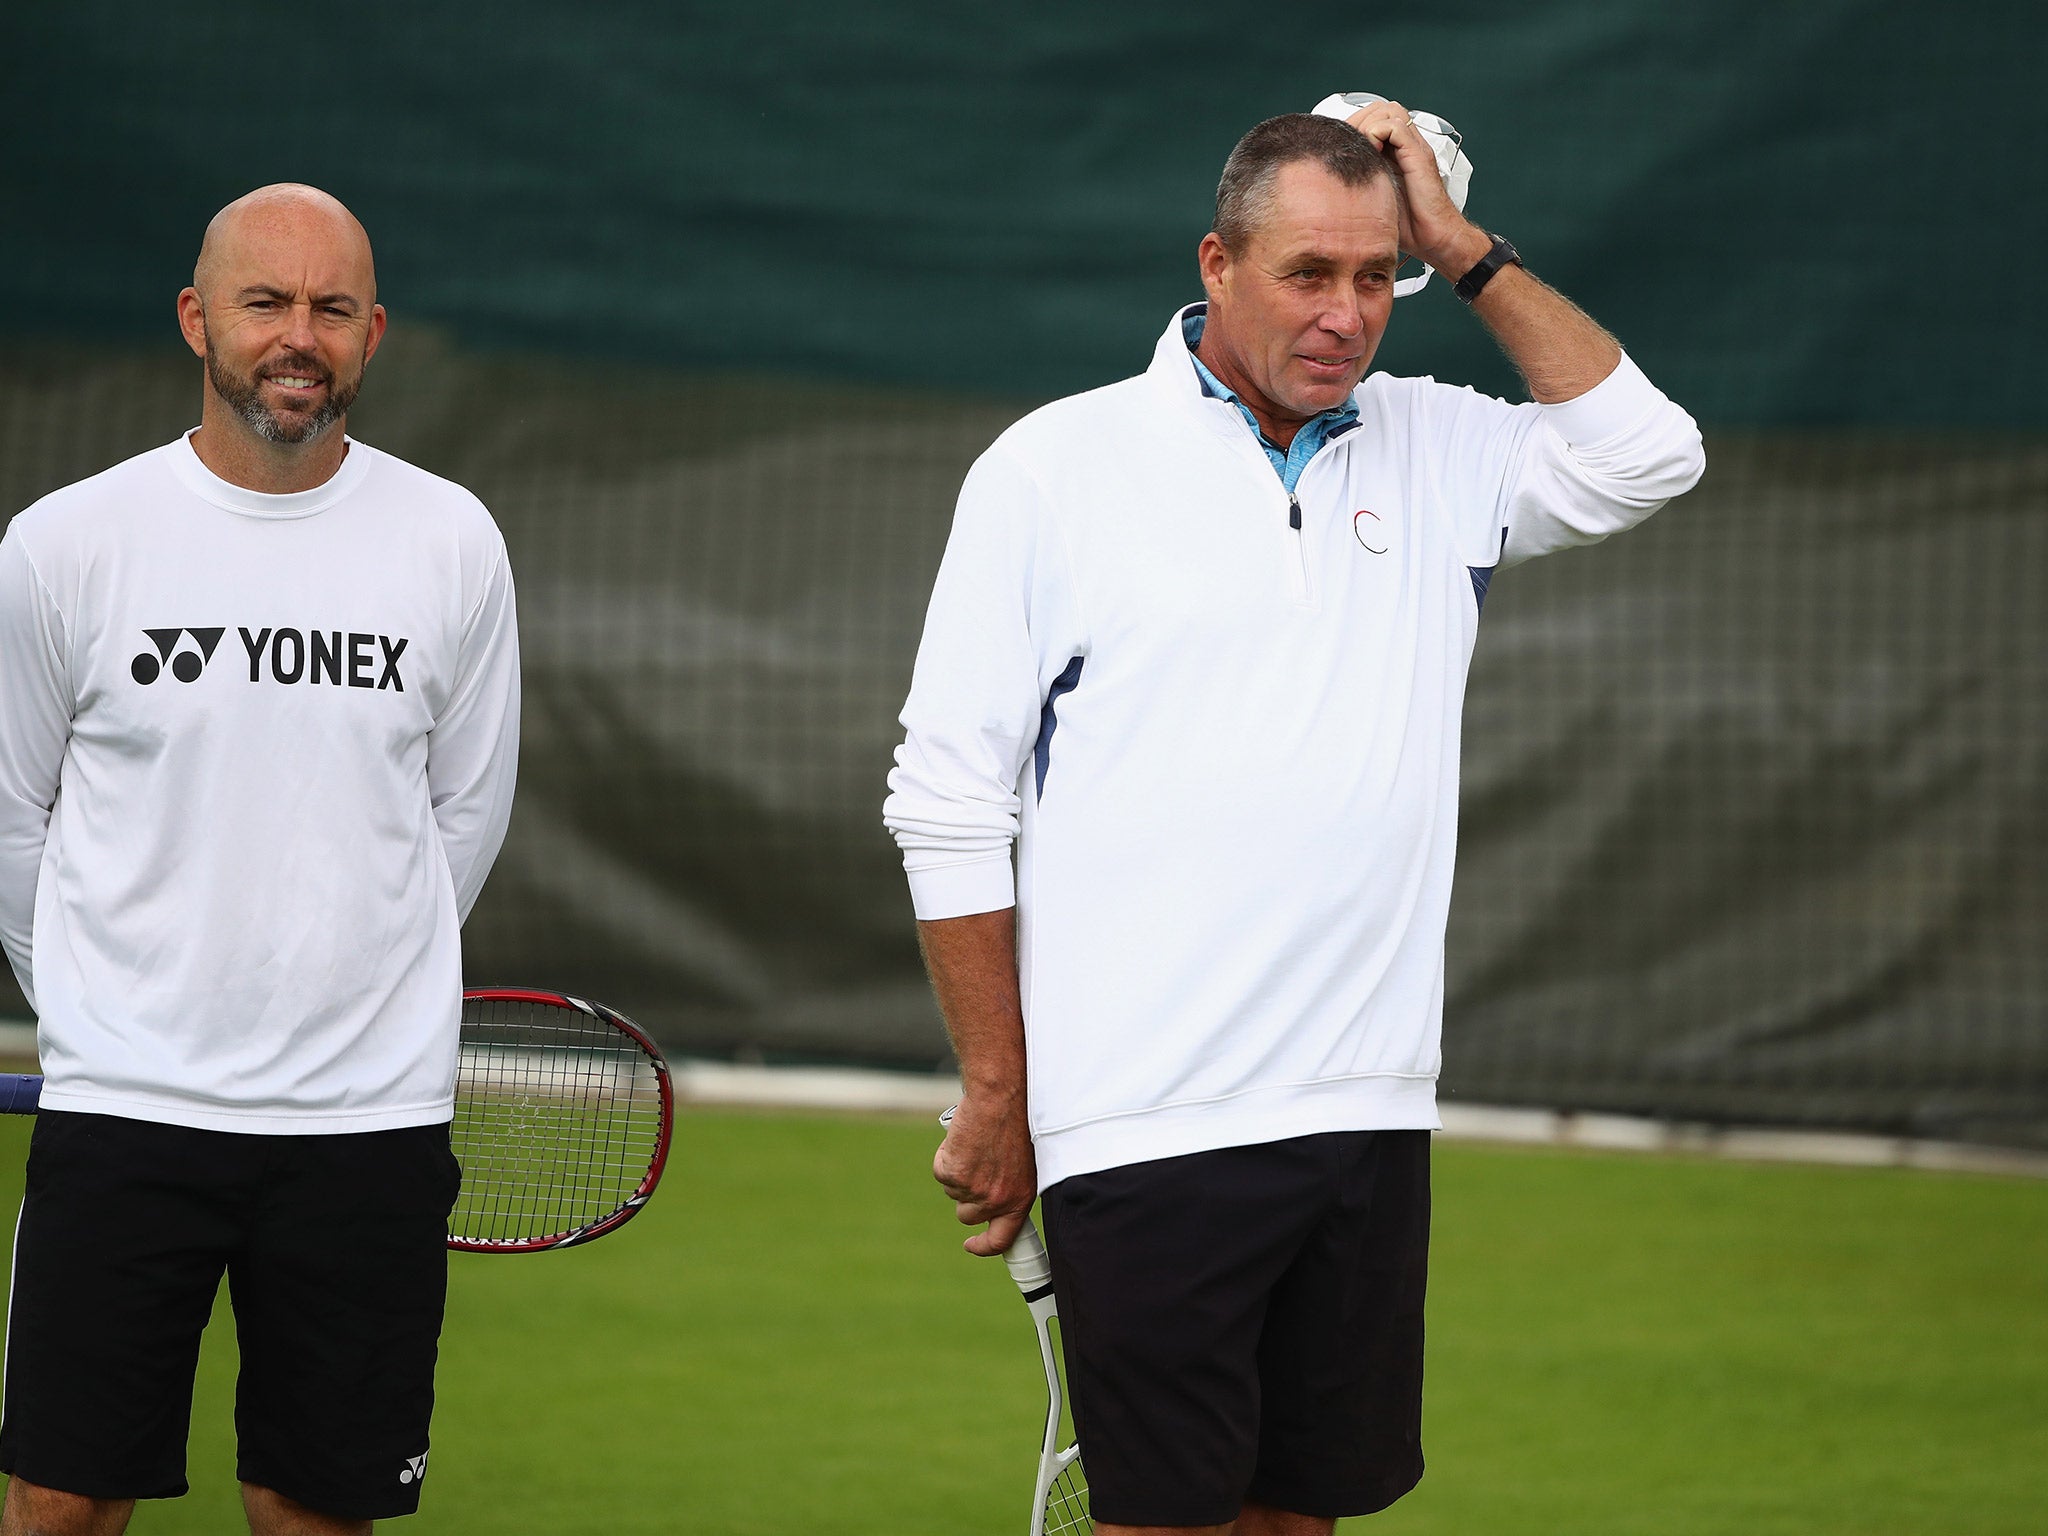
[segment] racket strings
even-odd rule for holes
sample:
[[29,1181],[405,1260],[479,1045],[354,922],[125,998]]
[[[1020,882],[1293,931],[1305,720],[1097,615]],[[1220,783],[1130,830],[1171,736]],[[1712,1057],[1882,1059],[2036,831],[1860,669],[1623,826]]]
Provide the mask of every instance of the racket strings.
[[620,1210],[640,1192],[660,1145],[662,1091],[655,1065],[637,1043],[602,1019],[546,1003],[492,997],[465,1002],[452,1140],[464,1173],[462,1192],[450,1220],[451,1238],[488,1243],[519,1243],[581,1230]]
[[1087,1487],[1081,1464],[1077,1459],[1063,1469],[1048,1488],[1044,1506],[1042,1528],[1045,1536],[1088,1536],[1094,1529],[1089,1507]]

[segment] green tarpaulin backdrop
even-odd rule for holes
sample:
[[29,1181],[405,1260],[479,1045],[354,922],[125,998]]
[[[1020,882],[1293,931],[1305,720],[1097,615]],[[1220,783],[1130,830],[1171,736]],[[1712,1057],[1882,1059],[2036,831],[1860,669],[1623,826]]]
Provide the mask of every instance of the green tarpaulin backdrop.
[[[351,425],[363,438],[471,485],[501,518],[520,579],[529,702],[521,797],[506,853],[467,934],[471,977],[581,988],[642,1015],[678,1048],[930,1063],[945,1057],[878,804],[923,607],[961,472],[1031,402],[1139,370],[1170,309],[1197,293],[1192,261],[1220,161],[1243,127],[1337,89],[1377,88],[1452,119],[1477,166],[1471,209],[1606,324],[1710,432],[1706,485],[1631,538],[1508,573],[1490,595],[1468,713],[1463,858],[1452,932],[1446,1090],[1460,1096],[2048,1143],[2048,621],[2048,392],[2040,385],[2043,114],[2032,73],[2048,29],[2030,6],[1592,4],[1273,14],[1216,6],[990,7],[364,6],[325,12],[118,3],[10,6],[0,20],[0,515],[192,423],[199,377],[172,334],[171,305],[211,211],[256,183],[304,178],[344,196],[372,229],[395,329]],[[1485,334],[1439,284],[1399,308],[1383,365],[1516,392]]]

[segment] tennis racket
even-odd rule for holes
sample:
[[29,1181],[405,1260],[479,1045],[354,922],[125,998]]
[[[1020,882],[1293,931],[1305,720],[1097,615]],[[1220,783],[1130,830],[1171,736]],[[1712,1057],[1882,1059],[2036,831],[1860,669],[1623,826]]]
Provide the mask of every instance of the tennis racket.
[[1033,1320],[1048,1390],[1048,1405],[1034,1488],[1029,1536],[1083,1536],[1094,1531],[1086,1481],[1065,1400],[1062,1351],[1057,1328],[1057,1306],[1046,1248],[1034,1225],[1027,1219],[1013,1244],[1002,1257],[1024,1297]]
[[[672,1133],[673,1098],[668,1066],[656,1045],[635,1023],[603,1005],[544,990],[495,987],[464,991],[451,1143],[464,1175],[449,1225],[448,1248],[475,1253],[532,1253],[584,1243],[617,1229],[644,1207],[663,1173]],[[0,1075],[0,1113],[35,1113],[43,1082],[39,1076]]]
[[[1067,1407],[1057,1307],[1047,1250],[1034,1224],[1027,1218],[1003,1259],[1026,1302],[1034,1324],[1041,1361],[1047,1381],[1048,1402],[1032,1499],[1029,1536],[1089,1536],[1094,1531],[1085,1476]],[[940,1124],[949,1128],[956,1106],[941,1114]]]

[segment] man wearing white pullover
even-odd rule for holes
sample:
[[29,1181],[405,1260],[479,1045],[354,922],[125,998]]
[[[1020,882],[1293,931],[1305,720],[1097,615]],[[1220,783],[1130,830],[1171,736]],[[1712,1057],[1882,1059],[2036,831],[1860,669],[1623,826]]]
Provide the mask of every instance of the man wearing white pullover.
[[[1598,325],[1521,268],[1512,247],[1462,218],[1406,110],[1387,101],[1340,122],[1294,115],[1258,125],[1231,154],[1198,258],[1208,301],[1173,316],[1145,375],[1048,405],[1007,430],[968,474],[927,619],[884,816],[903,849],[927,963],[963,1069],[963,1098],[934,1166],[978,1255],[1004,1250],[1040,1192],[1097,1530],[1309,1535],[1391,1503],[1420,1478],[1422,1304],[1462,693],[1488,583],[1498,567],[1629,528],[1699,478],[1699,434]],[[1522,372],[1534,402],[1517,406],[1424,379],[1366,378],[1404,251],[1446,275]]]
[[461,986],[458,931],[504,838],[513,786],[520,700],[513,592],[502,539],[485,508],[465,490],[345,437],[345,417],[384,329],[367,235],[338,201],[305,186],[251,192],[215,217],[178,308],[182,334],[205,366],[200,427],[178,440],[48,496],[13,519],[0,543],[0,940],[37,1014],[46,1080],[15,1243],[0,1468],[11,1474],[0,1530],[7,1536],[110,1536],[126,1528],[135,1499],[180,1495],[195,1357],[222,1273],[228,1275],[241,1353],[238,1478],[256,1536],[340,1536],[417,1507],[446,1283],[445,1224],[461,1176],[448,1147]]

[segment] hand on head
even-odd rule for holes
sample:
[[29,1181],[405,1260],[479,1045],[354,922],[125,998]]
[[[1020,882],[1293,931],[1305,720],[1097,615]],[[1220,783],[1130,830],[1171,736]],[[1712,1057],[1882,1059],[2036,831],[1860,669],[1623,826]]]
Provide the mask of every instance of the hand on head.
[[1395,171],[1400,204],[1400,246],[1404,254],[1415,256],[1434,268],[1456,275],[1485,254],[1492,241],[1461,213],[1444,187],[1442,170],[1431,147],[1404,106],[1392,100],[1375,103],[1350,115],[1348,123],[1388,156]]

